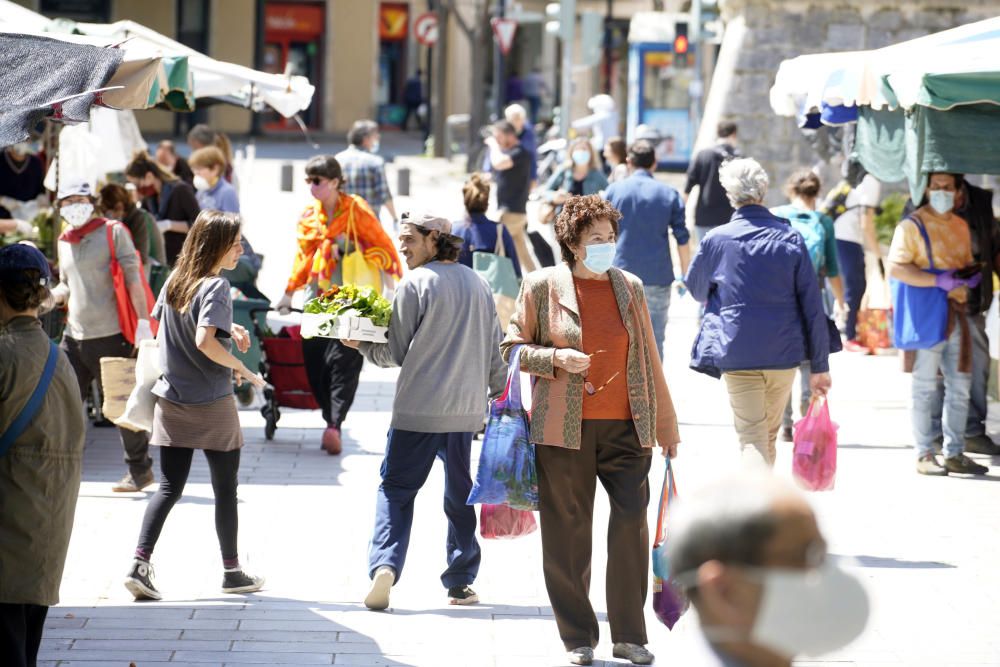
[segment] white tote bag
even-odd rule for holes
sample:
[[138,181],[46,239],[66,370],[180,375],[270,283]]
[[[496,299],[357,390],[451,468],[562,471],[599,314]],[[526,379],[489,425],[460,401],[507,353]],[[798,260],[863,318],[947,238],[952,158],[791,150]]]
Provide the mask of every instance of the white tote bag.
[[152,392],[152,388],[162,374],[159,362],[159,345],[157,340],[142,340],[139,345],[135,369],[136,383],[126,404],[125,409],[121,417],[113,422],[117,425],[135,431],[152,431],[154,408],[157,398]]

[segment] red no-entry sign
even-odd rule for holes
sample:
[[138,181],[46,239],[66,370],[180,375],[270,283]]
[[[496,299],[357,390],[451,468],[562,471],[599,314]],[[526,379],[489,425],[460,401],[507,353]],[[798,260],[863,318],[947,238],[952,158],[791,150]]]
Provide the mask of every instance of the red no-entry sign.
[[436,14],[432,13],[424,13],[417,17],[414,23],[414,34],[418,42],[423,45],[429,47],[435,46],[438,40],[438,22]]

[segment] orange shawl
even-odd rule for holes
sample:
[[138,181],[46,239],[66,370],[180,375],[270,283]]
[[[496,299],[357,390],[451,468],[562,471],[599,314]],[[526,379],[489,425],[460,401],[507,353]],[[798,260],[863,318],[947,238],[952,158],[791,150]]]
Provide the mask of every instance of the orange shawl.
[[349,239],[344,239],[353,242],[355,236],[367,261],[380,269],[398,278],[402,275],[400,260],[392,241],[383,229],[379,220],[364,199],[355,195],[341,194],[333,220],[328,220],[320,201],[314,199],[302,213],[297,228],[298,249],[286,291],[293,292],[316,280],[322,290],[328,288],[331,276],[339,264],[340,259],[337,241],[347,236],[349,222],[354,226]]

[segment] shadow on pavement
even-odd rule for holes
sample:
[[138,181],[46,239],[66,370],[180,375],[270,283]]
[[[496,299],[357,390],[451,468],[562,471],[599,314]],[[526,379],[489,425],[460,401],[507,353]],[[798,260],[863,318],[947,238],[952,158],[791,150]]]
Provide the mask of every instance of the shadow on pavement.
[[339,616],[345,612],[366,613],[358,605],[330,604],[250,595],[192,601],[139,602],[93,607],[53,607],[46,622],[39,665],[53,665],[60,661],[70,661],[75,664],[109,665],[113,664],[206,663],[213,664],[253,662],[274,665],[322,664],[361,665],[414,666],[412,662],[385,656],[377,640],[340,618],[335,620],[327,615]]
[[957,566],[948,563],[933,561],[919,561],[900,559],[889,557],[883,557],[864,555],[851,556],[863,567],[874,568],[901,569],[953,569]]

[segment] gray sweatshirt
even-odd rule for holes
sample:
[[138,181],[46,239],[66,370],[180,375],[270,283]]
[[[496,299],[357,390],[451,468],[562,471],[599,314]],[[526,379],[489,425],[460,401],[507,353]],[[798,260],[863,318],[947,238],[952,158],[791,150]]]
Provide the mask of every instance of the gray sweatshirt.
[[[88,340],[111,336],[122,333],[118,321],[117,302],[110,270],[111,252],[105,228],[101,227],[86,236],[76,245],[63,240],[58,243],[58,254],[61,282],[52,290],[56,296],[68,296],[68,310],[66,335],[75,340]],[[124,224],[114,224],[112,237],[116,256],[124,273],[126,285],[134,285],[140,281],[140,264],[130,233]]]
[[471,269],[456,263],[431,262],[408,273],[398,285],[393,303],[387,343],[361,342],[360,351],[371,362],[381,367],[402,367],[396,387],[391,426],[396,429],[427,433],[476,432],[483,426],[487,405],[487,390],[491,397],[499,396],[504,389],[507,369],[498,351],[502,336],[491,290],[484,280]]

